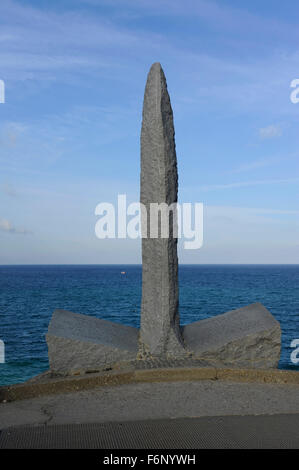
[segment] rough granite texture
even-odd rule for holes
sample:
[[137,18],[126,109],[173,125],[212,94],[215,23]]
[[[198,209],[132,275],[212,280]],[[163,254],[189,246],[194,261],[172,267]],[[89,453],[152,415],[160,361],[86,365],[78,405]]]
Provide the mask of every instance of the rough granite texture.
[[[178,306],[178,272],[177,239],[173,237],[173,224],[172,217],[169,218],[169,238],[149,238],[150,216],[149,204],[154,203],[166,203],[170,205],[177,202],[178,184],[177,164],[174,135],[173,114],[164,73],[159,63],[154,63],[151,68],[148,75],[145,91],[143,109],[143,118],[141,136],[141,190],[140,199],[147,209],[147,238],[142,238],[142,261],[143,271],[140,342],[139,357],[159,357],[163,356],[176,357],[184,354],[180,332]],[[146,220],[141,216],[143,231],[146,224]],[[158,226],[161,230],[161,219]]]
[[137,354],[138,336],[138,329],[85,315],[82,315],[62,310],[56,310],[53,314],[46,337],[48,348],[49,361],[51,370],[61,373],[69,373],[73,371],[77,371],[92,369],[101,369],[120,361],[126,361],[135,359]]
[[244,367],[257,368],[272,368],[277,367],[280,358],[281,338],[281,332],[280,325],[263,305],[259,303],[255,303],[245,307],[187,325],[183,329],[183,335],[186,347],[196,358],[208,361],[209,365],[220,366]]

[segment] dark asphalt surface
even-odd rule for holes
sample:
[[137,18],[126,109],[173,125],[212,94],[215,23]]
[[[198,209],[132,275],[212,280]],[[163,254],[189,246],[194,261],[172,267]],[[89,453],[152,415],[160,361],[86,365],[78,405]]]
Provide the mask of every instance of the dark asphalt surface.
[[194,418],[169,419],[89,424],[44,425],[40,426],[22,426],[3,430],[0,435],[0,449],[119,449],[299,449],[299,414],[281,414],[279,415],[242,416],[221,416]]

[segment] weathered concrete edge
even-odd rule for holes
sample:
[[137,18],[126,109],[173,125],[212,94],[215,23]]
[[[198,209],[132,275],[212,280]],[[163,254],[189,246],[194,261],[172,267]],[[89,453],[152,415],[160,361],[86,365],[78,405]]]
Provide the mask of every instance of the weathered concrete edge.
[[140,370],[119,372],[115,371],[96,374],[92,374],[82,377],[67,377],[56,379],[49,379],[48,381],[37,383],[27,383],[0,387],[0,403],[33,398],[46,395],[69,393],[77,391],[86,390],[101,386],[117,386],[125,384],[160,382],[210,380],[220,380],[227,381],[251,383],[255,382],[261,383],[295,385],[299,385],[299,372],[295,371],[279,370],[245,369],[224,369],[209,367],[197,368],[199,367],[190,367],[188,368],[173,368]]

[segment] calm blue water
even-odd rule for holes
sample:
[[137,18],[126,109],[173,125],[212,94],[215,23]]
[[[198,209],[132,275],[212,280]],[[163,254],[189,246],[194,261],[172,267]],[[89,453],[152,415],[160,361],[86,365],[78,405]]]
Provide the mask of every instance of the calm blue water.
[[[57,307],[80,313],[87,314],[133,326],[139,326],[141,290],[141,266],[102,266],[84,266],[0,266],[0,337],[6,344],[6,364],[0,364],[0,385],[21,382],[47,369],[48,365],[45,335],[52,313]],[[268,308],[281,324],[283,335],[282,339],[283,343],[280,367],[299,370],[299,366],[293,366],[290,360],[291,349],[290,344],[292,340],[299,337],[299,266],[252,266],[228,266],[206,265],[190,266],[182,265],[180,269],[180,312],[182,325],[191,322],[211,316],[258,301],[262,303]],[[121,271],[126,271],[126,275],[121,275]]]

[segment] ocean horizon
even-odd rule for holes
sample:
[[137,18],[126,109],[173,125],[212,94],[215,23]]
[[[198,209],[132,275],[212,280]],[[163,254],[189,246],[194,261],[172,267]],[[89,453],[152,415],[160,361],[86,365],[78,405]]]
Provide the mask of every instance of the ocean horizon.
[[[139,328],[140,318],[142,264],[68,264],[0,265],[0,338],[5,344],[5,363],[0,365],[0,385],[4,385],[22,382],[48,369],[47,347],[45,336],[53,311],[58,308],[93,316]],[[279,368],[299,370],[299,366],[294,365],[291,360],[291,342],[299,337],[299,264],[179,264],[180,319],[182,325],[220,314],[256,302],[261,302],[281,324],[282,332],[282,347]]]

